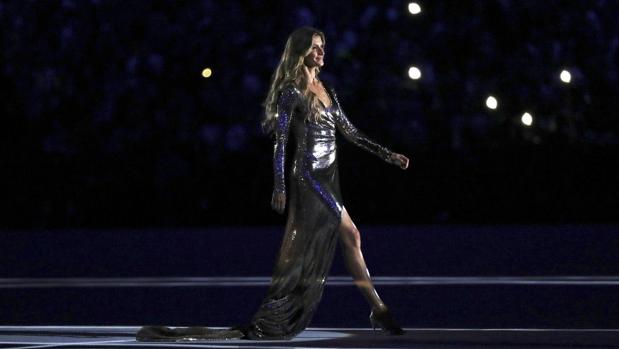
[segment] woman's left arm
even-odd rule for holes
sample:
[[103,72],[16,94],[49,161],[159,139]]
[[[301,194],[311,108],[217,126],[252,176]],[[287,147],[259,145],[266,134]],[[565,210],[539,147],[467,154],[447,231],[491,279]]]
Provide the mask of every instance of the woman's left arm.
[[379,144],[368,137],[354,126],[346,116],[341,107],[333,90],[331,94],[337,107],[337,112],[334,114],[335,118],[336,126],[348,141],[377,156],[389,163],[404,169],[408,167],[409,160],[406,156],[391,151],[387,148]]

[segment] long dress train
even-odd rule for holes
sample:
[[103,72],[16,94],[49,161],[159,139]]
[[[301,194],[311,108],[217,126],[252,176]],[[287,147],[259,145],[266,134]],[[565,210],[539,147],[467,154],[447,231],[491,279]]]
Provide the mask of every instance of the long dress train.
[[[325,282],[333,259],[343,207],[336,157],[336,130],[343,134],[346,139],[388,162],[391,152],[362,134],[346,117],[333,90],[327,89],[332,102],[330,107],[323,106],[320,119],[312,121],[307,118],[308,109],[300,91],[292,84],[287,84],[280,92],[277,105],[278,119],[273,159],[274,173],[274,191],[287,194],[288,216],[285,232],[272,277],[272,281],[266,296],[249,324],[224,330],[201,327],[173,328],[158,326],[144,326],[136,336],[139,341],[169,341],[243,338],[248,339],[288,339],[295,336],[307,327],[321,298]],[[285,178],[286,149],[290,133],[294,138],[294,156],[289,183],[289,193],[286,193]]]

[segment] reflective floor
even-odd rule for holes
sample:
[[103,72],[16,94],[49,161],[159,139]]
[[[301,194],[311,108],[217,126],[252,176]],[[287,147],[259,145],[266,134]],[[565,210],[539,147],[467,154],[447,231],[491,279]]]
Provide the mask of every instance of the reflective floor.
[[91,348],[126,347],[177,348],[181,347],[194,348],[412,348],[484,348],[488,349],[503,348],[617,348],[619,344],[619,330],[607,330],[585,329],[574,330],[556,329],[430,329],[408,328],[404,336],[388,336],[382,333],[360,328],[310,328],[290,341],[255,341],[239,340],[217,341],[199,341],[168,343],[150,343],[136,342],[133,337],[138,327],[104,326],[1,326],[0,331],[0,348]]
[[391,337],[367,328],[370,309],[346,272],[341,256],[337,254],[322,299],[309,329],[291,341],[220,341],[172,343],[137,343],[133,337],[140,325],[207,326],[231,326],[247,323],[264,297],[281,237],[281,227],[217,227],[195,230],[170,229],[156,230],[71,230],[2,232],[6,248],[0,254],[0,348],[101,348],[105,347],[272,348],[510,348],[619,348],[619,303],[617,297],[619,282],[619,226],[376,226],[363,228],[364,253],[378,291],[407,333],[403,336]]

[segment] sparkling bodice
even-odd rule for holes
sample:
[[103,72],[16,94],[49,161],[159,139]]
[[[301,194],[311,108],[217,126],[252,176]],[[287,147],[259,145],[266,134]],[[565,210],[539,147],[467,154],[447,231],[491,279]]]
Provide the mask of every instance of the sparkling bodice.
[[276,134],[276,140],[274,146],[274,185],[275,191],[285,193],[285,166],[286,146],[291,132],[295,140],[294,160],[292,174],[294,176],[310,171],[323,170],[336,165],[337,154],[336,131],[340,132],[347,140],[387,161],[391,153],[388,149],[373,141],[356,128],[345,115],[333,90],[328,90],[332,103],[330,107],[325,107],[320,113],[320,118],[315,121],[307,117],[309,112],[301,92],[294,85],[287,85],[281,90],[277,105],[278,116]]

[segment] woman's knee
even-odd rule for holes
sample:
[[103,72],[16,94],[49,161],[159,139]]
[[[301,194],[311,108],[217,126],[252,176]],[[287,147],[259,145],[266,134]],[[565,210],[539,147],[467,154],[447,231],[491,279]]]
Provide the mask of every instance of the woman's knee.
[[355,249],[361,249],[361,244],[360,233],[356,227],[353,226],[349,228],[342,230],[340,235],[342,241],[346,248]]
[[345,248],[350,249],[360,249],[361,245],[360,233],[345,209],[342,212],[342,219],[340,227],[340,239]]

